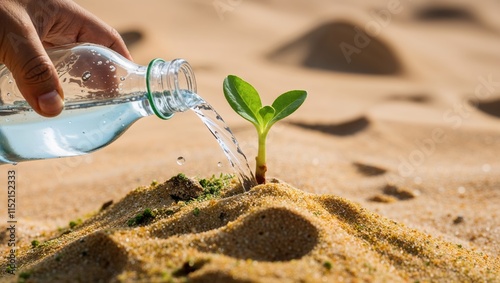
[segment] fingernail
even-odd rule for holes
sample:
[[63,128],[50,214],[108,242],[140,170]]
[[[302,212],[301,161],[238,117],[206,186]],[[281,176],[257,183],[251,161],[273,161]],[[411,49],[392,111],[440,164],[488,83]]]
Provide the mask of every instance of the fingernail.
[[62,111],[64,104],[63,100],[62,99],[57,92],[57,91],[54,90],[52,91],[39,96],[38,99],[39,106],[42,112],[46,115],[50,116],[54,116],[58,114]]

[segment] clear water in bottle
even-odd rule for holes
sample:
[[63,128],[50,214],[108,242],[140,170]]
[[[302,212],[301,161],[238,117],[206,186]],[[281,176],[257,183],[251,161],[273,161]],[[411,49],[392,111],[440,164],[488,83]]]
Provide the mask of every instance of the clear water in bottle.
[[144,105],[148,102],[143,98],[126,103],[94,105],[91,103],[71,105],[67,105],[62,113],[56,118],[43,118],[32,110],[27,109],[15,112],[5,111],[0,111],[0,161],[6,163],[15,163],[27,160],[42,159],[73,156],[85,154],[107,145],[116,139],[134,122],[140,118],[148,115]]

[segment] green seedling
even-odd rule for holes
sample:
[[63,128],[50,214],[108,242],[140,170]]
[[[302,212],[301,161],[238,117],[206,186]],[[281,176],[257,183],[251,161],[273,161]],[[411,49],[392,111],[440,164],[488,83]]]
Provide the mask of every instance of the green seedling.
[[247,82],[236,76],[230,75],[224,81],[223,88],[225,97],[228,102],[234,111],[254,125],[258,133],[258,153],[256,159],[256,165],[255,176],[258,183],[261,184],[265,183],[265,175],[267,170],[266,157],[266,140],[269,130],[276,122],[285,118],[297,110],[305,100],[307,96],[307,92],[303,90],[293,90],[282,94],[273,102],[271,106],[262,106],[261,98],[255,88]]

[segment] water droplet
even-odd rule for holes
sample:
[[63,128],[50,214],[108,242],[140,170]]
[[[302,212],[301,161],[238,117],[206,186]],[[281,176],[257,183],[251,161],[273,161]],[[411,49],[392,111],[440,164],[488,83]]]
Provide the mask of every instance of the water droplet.
[[68,121],[68,124],[72,124],[72,122],[70,121]]
[[12,94],[9,92],[8,91],[7,96],[10,96]]
[[8,83],[11,84],[14,82],[11,80],[9,80]]
[[183,165],[185,162],[186,161],[184,157],[181,156],[177,158],[177,164],[179,165]]
[[108,60],[106,60],[106,64],[109,64],[110,61]]
[[109,67],[110,71],[114,72],[116,69],[116,67],[112,65],[110,66]]
[[82,80],[85,81],[89,80],[91,76],[91,73],[89,71],[85,71],[87,72],[84,72],[82,76]]
[[221,166],[222,168],[223,166],[222,162],[218,162],[217,165],[220,169]]
[[122,81],[125,81],[125,77],[120,77],[121,82]]
[[98,61],[97,64],[98,65],[102,65],[102,61]]
[[465,194],[466,190],[465,187],[461,186],[457,188],[457,193],[461,195]]

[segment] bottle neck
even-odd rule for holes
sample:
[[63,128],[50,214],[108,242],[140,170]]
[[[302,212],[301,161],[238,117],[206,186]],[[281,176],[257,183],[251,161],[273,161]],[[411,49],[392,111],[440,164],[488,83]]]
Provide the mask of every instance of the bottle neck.
[[195,105],[199,103],[199,98],[196,94],[196,84],[194,74],[191,67],[188,62],[182,59],[176,59],[172,61],[165,61],[161,59],[154,59],[148,66],[146,78],[147,90],[147,97],[155,114],[162,119],[170,119],[174,113],[186,111]]

